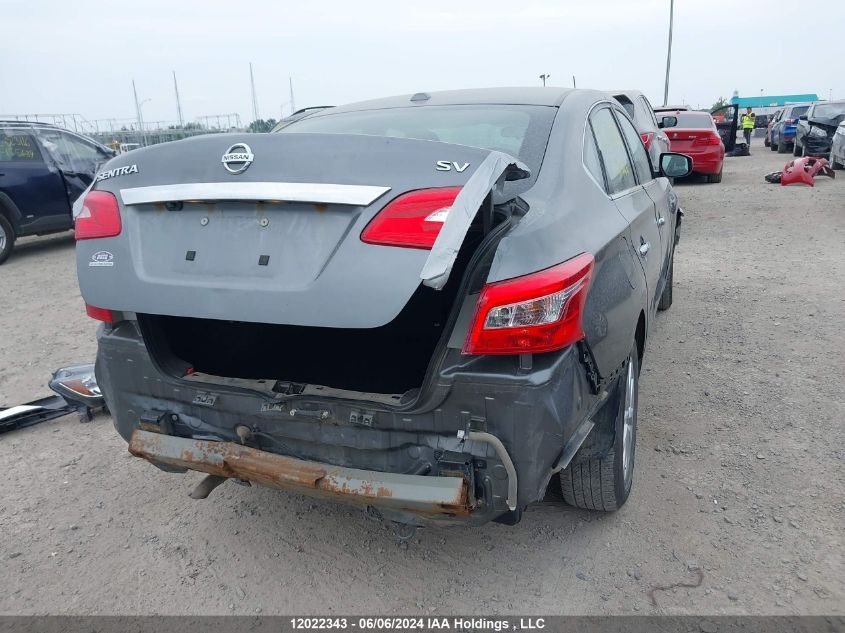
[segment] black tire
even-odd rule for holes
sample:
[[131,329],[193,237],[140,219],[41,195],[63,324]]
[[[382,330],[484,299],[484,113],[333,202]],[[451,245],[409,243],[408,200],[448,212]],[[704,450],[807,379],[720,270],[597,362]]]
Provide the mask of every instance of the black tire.
[[16,237],[12,226],[8,219],[0,212],[0,265],[11,255]]
[[789,152],[790,148],[788,144],[786,141],[782,141],[777,145],[777,150],[779,154],[783,154]]
[[[570,505],[585,509],[605,511],[615,511],[625,503],[630,493],[633,478],[636,437],[636,424],[638,397],[639,362],[637,346],[633,346],[624,370],[614,386],[614,393],[604,408],[614,415],[613,426],[613,442],[611,447],[605,451],[579,458],[583,452],[592,448],[583,446],[568,467],[559,474],[563,499]],[[632,382],[629,417],[630,421],[628,438],[625,442],[626,395],[629,391],[629,377]],[[622,445],[627,445],[629,449],[627,466],[623,463],[625,450]]]
[[771,145],[768,136],[764,138],[764,146],[766,147],[770,147]]
[[773,151],[773,152],[778,150],[778,145],[771,142],[769,146],[771,151]]
[[835,170],[839,169],[843,167],[843,164],[838,162],[835,158],[832,150],[831,149],[829,161],[831,169]]
[[793,156],[797,157],[802,155],[802,148],[798,146],[797,139],[793,144]]
[[722,171],[720,168],[720,170],[717,174],[713,174],[707,175],[707,182],[710,183],[720,183],[722,180]]
[[674,249],[670,258],[670,260],[665,285],[659,301],[657,309],[661,311],[666,310],[671,307],[673,300],[673,279],[674,257]]

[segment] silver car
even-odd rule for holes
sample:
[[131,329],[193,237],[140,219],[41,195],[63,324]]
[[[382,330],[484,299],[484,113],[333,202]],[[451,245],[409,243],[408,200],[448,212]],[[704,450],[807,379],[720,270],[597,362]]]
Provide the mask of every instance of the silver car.
[[833,169],[845,168],[845,121],[842,121],[838,126],[833,137],[829,161]]
[[653,166],[658,166],[660,154],[670,152],[670,143],[668,137],[659,125],[654,110],[646,97],[641,92],[634,90],[626,90],[622,91],[610,91],[616,100],[620,103],[631,118],[640,133],[647,150]]

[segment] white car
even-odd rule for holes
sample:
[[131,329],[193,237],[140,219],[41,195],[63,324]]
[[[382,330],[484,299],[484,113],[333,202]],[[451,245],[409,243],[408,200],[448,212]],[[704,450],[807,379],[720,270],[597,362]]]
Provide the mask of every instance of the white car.
[[834,135],[832,142],[829,161],[831,165],[832,169],[845,168],[845,121],[842,121],[838,126]]
[[645,96],[641,92],[634,90],[623,90],[619,91],[609,91],[613,96],[623,107],[632,119],[639,132],[648,152],[653,166],[658,167],[660,154],[670,151],[670,143],[668,137],[659,126],[653,108]]

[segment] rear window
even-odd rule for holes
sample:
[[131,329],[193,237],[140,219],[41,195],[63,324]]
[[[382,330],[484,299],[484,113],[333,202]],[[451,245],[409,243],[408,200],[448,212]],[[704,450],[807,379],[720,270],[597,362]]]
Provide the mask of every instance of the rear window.
[[813,118],[826,119],[832,119],[840,116],[845,115],[845,103],[832,103],[830,104],[822,104],[814,106]]
[[795,107],[790,110],[790,118],[796,118],[806,113],[809,109],[809,105],[804,106],[799,106]]
[[695,114],[688,112],[679,112],[674,115],[678,118],[677,128],[710,129],[713,127],[713,119],[709,114],[705,113]]
[[556,111],[556,107],[507,105],[452,105],[446,106],[423,106],[333,113],[315,116],[298,121],[278,131],[278,133],[325,133],[370,135],[446,142],[505,152],[522,160],[531,170],[533,180],[541,164]]

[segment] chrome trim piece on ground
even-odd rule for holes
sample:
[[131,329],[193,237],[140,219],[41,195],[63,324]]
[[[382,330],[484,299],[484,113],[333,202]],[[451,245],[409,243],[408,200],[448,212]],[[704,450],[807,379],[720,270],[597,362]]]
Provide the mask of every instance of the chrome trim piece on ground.
[[309,183],[265,182],[217,182],[213,183],[188,183],[119,189],[124,205],[132,205],[156,203],[197,201],[205,202],[222,201],[246,201],[301,202],[321,204],[335,204],[361,206],[369,205],[385,193],[389,191],[390,187],[379,186]]

